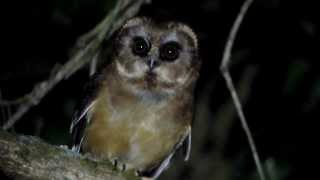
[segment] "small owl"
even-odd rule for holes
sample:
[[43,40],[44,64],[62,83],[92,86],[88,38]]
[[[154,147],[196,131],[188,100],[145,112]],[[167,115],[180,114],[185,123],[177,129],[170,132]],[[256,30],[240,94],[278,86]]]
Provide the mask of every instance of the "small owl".
[[198,79],[201,62],[198,56],[198,44],[196,35],[189,27],[181,23],[171,22],[157,24],[146,18],[135,18],[126,22],[118,32],[113,43],[114,47],[111,62],[95,74],[89,84],[88,92],[79,110],[75,114],[70,130],[73,138],[73,149],[78,152],[90,153],[100,158],[110,160],[118,168],[125,170],[135,170],[139,176],[157,178],[168,165],[175,152],[180,148],[184,148],[185,160],[188,160],[191,147],[191,123],[193,118],[194,102],[193,94],[196,81]]

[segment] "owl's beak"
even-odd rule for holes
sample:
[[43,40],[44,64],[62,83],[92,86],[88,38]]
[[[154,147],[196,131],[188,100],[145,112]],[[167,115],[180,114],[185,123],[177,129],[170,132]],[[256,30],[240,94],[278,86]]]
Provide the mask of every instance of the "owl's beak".
[[158,62],[153,59],[155,58],[150,58],[147,62],[147,64],[150,70],[152,70],[157,66]]

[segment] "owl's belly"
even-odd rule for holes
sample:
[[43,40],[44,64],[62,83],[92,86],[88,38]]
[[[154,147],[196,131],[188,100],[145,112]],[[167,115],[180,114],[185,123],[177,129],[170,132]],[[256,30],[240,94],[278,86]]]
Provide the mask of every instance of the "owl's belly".
[[[86,135],[84,143],[84,150],[92,153],[98,156],[112,160],[116,159],[120,162],[126,164],[127,169],[133,169],[142,170],[156,165],[167,156],[184,133],[185,128],[177,128],[178,124],[174,123],[177,121],[170,120],[170,115],[159,112],[151,112],[145,109],[138,110],[137,109],[131,113],[124,112],[117,116],[112,115],[94,116],[91,118],[95,118],[99,117],[99,119],[93,120],[89,127],[86,131]],[[176,131],[179,129],[184,131]]]

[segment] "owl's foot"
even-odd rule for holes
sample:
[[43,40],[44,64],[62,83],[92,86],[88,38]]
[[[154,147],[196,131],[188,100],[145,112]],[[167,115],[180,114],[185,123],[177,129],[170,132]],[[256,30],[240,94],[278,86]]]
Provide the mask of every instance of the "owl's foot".
[[113,162],[112,163],[116,171],[117,170],[118,170],[122,172],[126,170],[126,164],[120,162],[116,159],[115,159],[111,161]]
[[135,173],[136,176],[142,176],[142,174],[140,170],[136,170]]

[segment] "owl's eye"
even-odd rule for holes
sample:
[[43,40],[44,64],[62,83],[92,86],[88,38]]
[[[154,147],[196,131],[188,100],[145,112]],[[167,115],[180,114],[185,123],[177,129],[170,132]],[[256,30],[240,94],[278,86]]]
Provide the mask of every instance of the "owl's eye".
[[149,44],[144,38],[140,37],[135,37],[134,39],[133,37],[132,48],[131,46],[132,50],[132,51],[134,54],[142,57],[147,55],[150,49],[150,45]]
[[177,42],[169,42],[165,44],[160,48],[160,58],[165,61],[171,62],[177,59],[178,58],[180,53],[181,47]]

